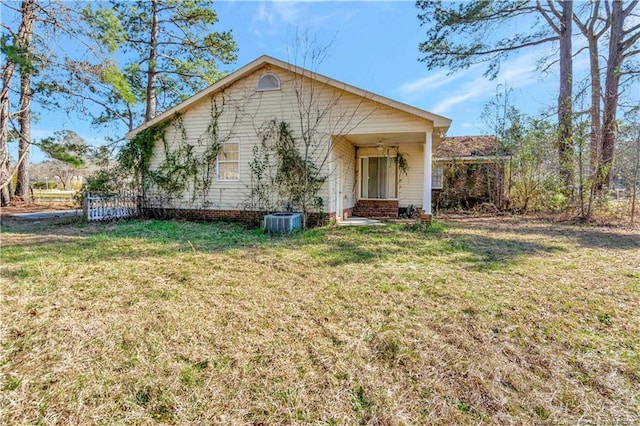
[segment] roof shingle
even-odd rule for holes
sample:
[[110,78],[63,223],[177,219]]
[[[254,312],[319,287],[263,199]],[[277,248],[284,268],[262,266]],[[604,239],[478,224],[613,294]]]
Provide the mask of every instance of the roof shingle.
[[442,139],[434,155],[439,158],[452,157],[477,157],[503,155],[502,149],[495,136],[491,135],[480,135],[476,136],[464,136],[446,137]]

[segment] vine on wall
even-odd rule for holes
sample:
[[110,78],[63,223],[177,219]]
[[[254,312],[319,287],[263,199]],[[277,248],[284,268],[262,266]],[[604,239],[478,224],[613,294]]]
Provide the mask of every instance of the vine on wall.
[[[177,113],[172,119],[143,130],[130,140],[121,152],[119,158],[121,165],[133,174],[141,193],[149,204],[157,206],[171,205],[174,200],[184,200],[185,192],[190,194],[188,202],[194,204],[197,198],[201,198],[200,207],[207,207],[209,203],[208,198],[211,185],[215,176],[217,159],[221,144],[230,139],[232,131],[223,136],[220,132],[218,122],[224,110],[224,96],[220,103],[212,98],[209,123],[205,132],[192,144],[185,127],[183,116]],[[154,147],[162,142],[163,160],[157,167],[151,168]],[[172,128],[173,140],[168,140],[167,133]]]
[[321,211],[324,206],[324,200],[318,194],[326,178],[316,164],[304,155],[299,148],[300,144],[291,130],[287,122],[273,119],[266,122],[258,132],[261,140],[261,145],[253,148],[253,161],[249,164],[252,177],[249,198],[246,205],[253,210],[262,211],[271,211],[285,209],[300,211],[304,213],[306,221],[309,211]]
[[274,179],[271,173],[271,161],[270,149],[263,137],[260,145],[254,146],[252,150],[253,158],[249,164],[249,168],[251,173],[251,180],[249,188],[249,196],[245,203],[245,208],[250,211],[261,211],[268,212],[277,210],[278,201],[272,190],[275,184]]
[[118,162],[121,168],[129,172],[134,178],[136,185],[141,185],[149,169],[154,147],[157,141],[165,139],[165,132],[171,122],[164,122],[148,128],[140,132],[135,136],[123,147],[118,156]]
[[399,171],[399,175],[400,179],[404,176],[408,176],[409,168],[409,164],[405,154],[398,149],[400,148],[396,148],[396,154],[395,161]]

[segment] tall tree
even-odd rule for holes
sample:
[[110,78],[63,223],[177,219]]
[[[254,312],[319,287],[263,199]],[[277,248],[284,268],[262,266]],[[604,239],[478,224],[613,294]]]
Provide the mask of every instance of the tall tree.
[[[447,67],[451,70],[463,69],[478,63],[487,63],[486,75],[494,79],[499,71],[501,61],[507,58],[511,52],[552,42],[559,42],[560,68],[560,86],[558,102],[558,138],[557,145],[560,162],[560,173],[567,190],[571,190],[573,177],[573,159],[571,155],[573,144],[571,138],[572,130],[572,31],[573,5],[572,1],[560,1],[555,3],[550,1],[476,1],[452,4],[446,4],[439,0],[418,0],[416,5],[420,10],[418,17],[422,25],[427,25],[426,41],[419,44],[419,49],[424,55],[420,60],[426,63],[428,68]],[[496,38],[488,35],[495,34],[497,29],[503,27],[508,23],[518,18],[527,19],[529,30]]]
[[574,21],[581,32],[587,40],[587,45],[589,60],[591,94],[590,92],[591,103],[589,112],[590,120],[589,166],[591,171],[591,180],[595,182],[596,176],[600,161],[601,142],[602,138],[601,114],[602,92],[600,61],[600,41],[607,32],[610,26],[610,9],[609,1],[597,0],[584,4],[581,9],[586,9],[584,14],[579,10],[574,13]]
[[566,188],[573,190],[574,174],[574,164],[573,149],[574,145],[573,136],[573,68],[572,35],[573,9],[573,0],[559,2],[561,10],[557,10],[552,1],[548,2],[549,10],[557,19],[557,25],[548,12],[537,1],[537,9],[542,14],[549,25],[559,36],[559,46],[560,84],[558,102],[558,147],[560,166],[560,174]]
[[15,39],[19,49],[24,53],[25,57],[19,67],[20,79],[20,98],[18,115],[19,129],[19,140],[18,155],[20,159],[17,171],[17,181],[15,191],[15,195],[20,197],[24,200],[30,199],[29,180],[29,153],[31,145],[31,102],[32,98],[31,77],[34,72],[33,59],[32,44],[34,29],[34,24],[36,20],[36,4],[35,0],[22,0],[21,13],[22,18],[21,29],[21,36]]
[[2,87],[0,93],[0,206],[5,206],[9,204],[10,200],[10,196],[9,185],[11,181],[11,174],[9,171],[9,154],[8,150],[9,132],[10,108],[10,97],[9,88],[15,69],[16,62],[15,58],[19,56],[15,50],[14,46],[7,43],[8,37],[3,35],[1,41],[2,52],[5,57],[5,63],[2,69]]
[[[95,56],[99,54],[98,46],[93,43],[87,27],[82,25],[79,12],[75,9],[77,5],[59,0],[42,1],[24,0],[20,3],[4,2],[2,6],[5,19],[1,24],[3,32],[1,46],[5,61],[2,71],[2,90],[0,94],[0,198],[3,205],[9,202],[8,187],[12,174],[17,172],[17,181],[16,194],[26,198],[29,193],[29,152],[31,144],[31,105],[38,102],[41,107],[55,107],[55,102],[43,88],[51,86],[53,82],[64,85],[71,72],[64,66],[69,58],[81,50],[84,57]],[[8,170],[8,137],[10,133],[16,135],[19,147],[18,161],[13,171]],[[14,85],[15,72],[19,73],[18,83]],[[13,119],[17,116],[17,126]]]
[[[118,58],[127,58],[121,66],[112,63],[95,70],[98,81],[108,83],[103,89],[110,100],[108,108],[104,110],[98,121],[106,121],[113,117],[124,118],[130,129],[156,116],[158,110],[166,109],[221,78],[225,74],[218,69],[218,63],[229,64],[235,61],[237,48],[230,31],[220,32],[212,30],[218,19],[210,0],[159,0],[127,2],[111,0],[110,7],[100,6],[94,9],[90,6],[85,9],[85,15],[103,44],[120,54]],[[143,111],[138,109],[143,104]]]
[[53,135],[43,139],[37,144],[42,151],[52,160],[60,161],[76,167],[80,167],[84,165],[91,151],[90,147],[86,144],[85,140],[72,130],[61,130],[53,133]]
[[10,26],[2,24],[3,31],[1,47],[5,62],[2,72],[2,88],[0,92],[0,204],[4,206],[8,204],[10,200],[9,185],[11,181],[11,174],[9,168],[8,146],[10,129],[11,113],[10,107],[11,85],[16,68],[20,71],[20,94],[21,100],[18,114],[21,127],[27,132],[26,137],[22,138],[21,131],[19,135],[19,156],[17,166],[22,173],[18,180],[19,195],[23,195],[25,179],[28,187],[28,175],[26,171],[28,164],[28,154],[30,138],[30,128],[27,122],[30,118],[30,92],[22,89],[28,82],[28,77],[32,72],[32,65],[30,59],[29,50],[33,34],[33,25],[35,18],[35,0],[24,0],[20,6],[21,19],[18,31],[13,31]]
[[51,161],[49,165],[54,174],[59,180],[64,190],[70,189],[71,181],[73,177],[78,175],[78,169],[85,166],[90,152],[90,148],[86,143],[76,132],[69,130],[55,131],[52,136],[42,140],[37,144],[40,148]]
[[608,187],[611,179],[611,169],[613,162],[617,128],[617,117],[619,102],[621,77],[629,72],[637,78],[640,73],[637,68],[625,69],[625,65],[629,65],[631,59],[640,54],[640,16],[637,11],[639,2],[635,0],[630,2],[612,1],[610,20],[610,32],[608,50],[608,56],[605,79],[605,88],[602,126],[603,132],[601,150],[601,159],[599,167],[597,187],[602,188]]
[[621,155],[617,155],[615,159],[615,167],[616,181],[620,182],[627,191],[630,198],[630,221],[632,225],[635,220],[638,195],[640,191],[640,117],[629,114],[626,121],[622,124],[620,130],[619,149]]

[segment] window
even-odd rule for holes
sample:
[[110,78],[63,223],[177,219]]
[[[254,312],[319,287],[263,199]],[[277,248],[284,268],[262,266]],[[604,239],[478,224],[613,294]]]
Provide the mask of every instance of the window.
[[257,91],[261,91],[280,90],[280,79],[274,74],[263,74],[258,81]]
[[443,187],[443,165],[441,164],[437,164],[433,167],[432,174],[432,189],[442,189]]
[[370,157],[368,158],[361,158],[360,168],[361,172],[360,193],[361,198],[368,199],[393,199],[397,198],[397,165],[394,157]]
[[223,181],[230,181],[239,180],[239,144],[237,141],[223,142],[220,146],[217,157],[217,179]]

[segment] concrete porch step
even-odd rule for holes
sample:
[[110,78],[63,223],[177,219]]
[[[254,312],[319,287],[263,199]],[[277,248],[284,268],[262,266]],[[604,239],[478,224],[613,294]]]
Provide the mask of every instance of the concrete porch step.
[[361,217],[357,217],[353,216],[343,220],[337,222],[338,226],[383,226],[386,224],[376,219]]

